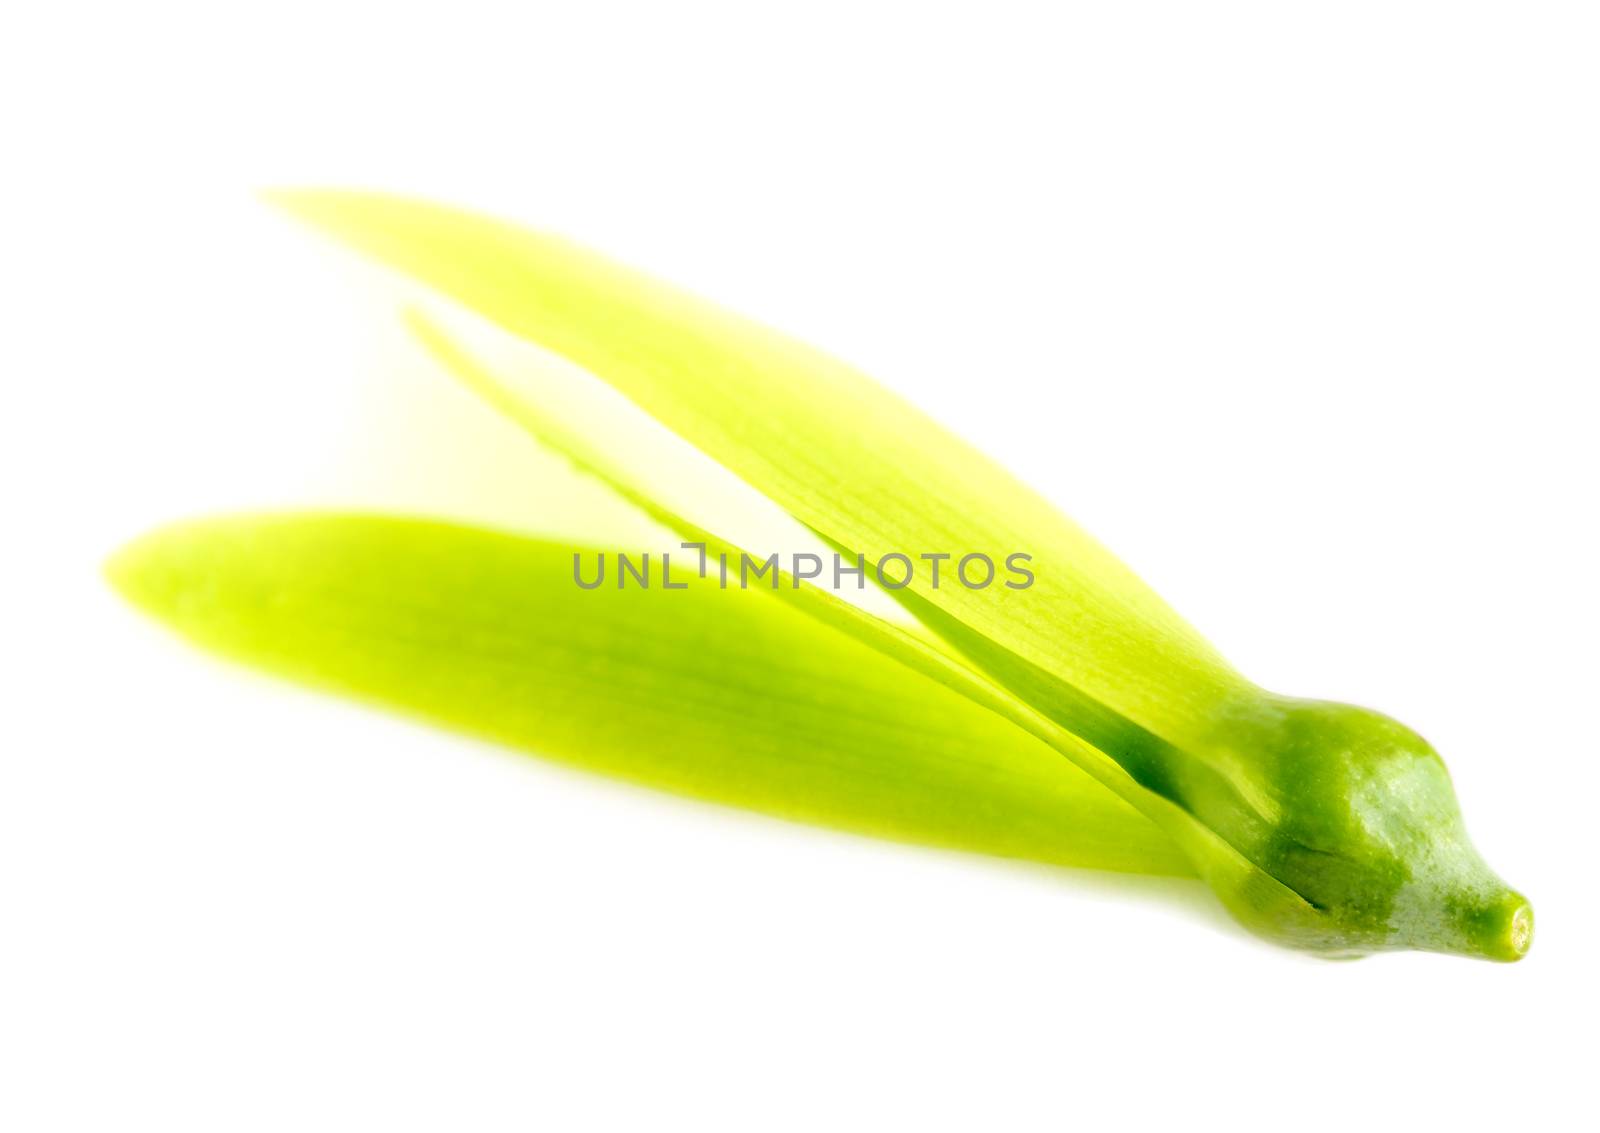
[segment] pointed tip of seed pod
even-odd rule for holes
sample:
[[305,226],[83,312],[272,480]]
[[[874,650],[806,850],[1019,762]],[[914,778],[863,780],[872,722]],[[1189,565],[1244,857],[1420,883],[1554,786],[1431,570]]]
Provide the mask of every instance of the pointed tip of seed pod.
[[1533,935],[1533,916],[1532,907],[1526,900],[1522,900],[1510,918],[1507,936],[1507,943],[1511,959],[1519,959],[1526,954],[1531,946]]
[[1477,942],[1483,954],[1494,961],[1513,962],[1522,959],[1530,949],[1533,936],[1533,910],[1527,899],[1513,891],[1507,891],[1503,897],[1478,914]]

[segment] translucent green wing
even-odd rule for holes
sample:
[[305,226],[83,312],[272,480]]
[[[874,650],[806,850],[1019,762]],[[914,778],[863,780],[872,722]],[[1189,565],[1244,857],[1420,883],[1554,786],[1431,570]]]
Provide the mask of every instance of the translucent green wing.
[[1004,470],[897,397],[835,359],[566,241],[452,209],[390,196],[328,191],[275,193],[277,202],[382,261],[429,284],[509,330],[590,370],[832,543],[873,562],[889,553],[983,553],[1000,565],[1013,553],[1031,554],[1032,586],[1008,589],[1004,571],[984,590],[950,584],[951,561],[937,590],[924,568],[909,590],[987,642],[1050,675],[1073,696],[1093,701],[1176,744],[1202,733],[1216,705],[1248,686],[1195,631],[1099,544]]
[[434,522],[370,516],[289,516],[203,520],[158,531],[123,550],[110,566],[112,579],[129,598],[204,647],[291,678],[403,710],[456,729],[605,773],[692,796],[871,835],[1043,862],[1158,874],[1191,875],[1183,855],[1153,824],[1042,743],[967,699],[768,597],[689,578],[688,590],[581,589],[574,582],[574,553],[582,553],[587,579],[600,552]]

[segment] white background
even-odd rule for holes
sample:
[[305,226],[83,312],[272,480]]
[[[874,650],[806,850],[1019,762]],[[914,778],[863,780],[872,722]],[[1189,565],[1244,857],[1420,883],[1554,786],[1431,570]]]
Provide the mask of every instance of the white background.
[[[0,16],[5,711],[0,790],[0,1126],[10,1130],[785,1128],[1575,1128],[1594,1116],[1597,572],[1600,33],[1591,4],[675,4],[651,5],[41,5]],[[1027,868],[855,840],[621,788],[296,691],[200,659],[120,607],[96,576],[103,554],[142,528],[188,512],[333,500],[563,529],[598,506],[407,352],[378,278],[266,212],[251,189],[285,182],[387,187],[480,206],[574,235],[800,334],[860,364],[1009,463],[1120,552],[1252,676],[1280,690],[1372,703],[1419,727],[1446,756],[1485,856],[1535,902],[1539,939],[1515,967],[1412,954],[1335,965],[1277,951],[1235,931],[1198,888]]]

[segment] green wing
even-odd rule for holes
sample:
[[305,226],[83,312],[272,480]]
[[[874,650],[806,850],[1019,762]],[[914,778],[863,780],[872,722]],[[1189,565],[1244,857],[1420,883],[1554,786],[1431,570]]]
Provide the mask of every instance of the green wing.
[[130,599],[211,650],[313,685],[391,706],[444,725],[589,769],[697,797],[865,834],[1042,862],[1159,874],[1192,875],[1180,851],[1154,825],[1041,742],[967,699],[763,593],[725,590],[690,576],[687,590],[578,588],[572,556],[581,552],[587,579],[600,552],[434,522],[369,516],[290,516],[206,520],[161,530],[124,549],[110,565],[111,578]]
[[[1217,706],[1250,688],[1199,635],[1103,547],[1003,469],[900,399],[835,359],[566,241],[449,208],[385,195],[329,191],[274,193],[276,202],[378,259],[423,281],[509,330],[588,369],[838,547],[874,560],[888,553],[983,552],[999,563],[1013,552],[1031,553],[1035,583],[1028,589],[928,587],[925,571],[909,591],[1004,655],[1047,674],[1054,683],[1031,689],[1031,699],[1059,690],[1068,716],[1089,700],[1178,745],[1204,733]],[[1079,426],[1063,420],[1063,436]]]

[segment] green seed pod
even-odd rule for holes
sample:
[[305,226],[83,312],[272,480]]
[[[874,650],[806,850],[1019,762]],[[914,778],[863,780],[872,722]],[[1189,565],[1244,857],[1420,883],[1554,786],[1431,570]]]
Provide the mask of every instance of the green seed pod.
[[[1518,960],[1531,944],[1532,908],[1485,865],[1468,838],[1447,769],[1434,749],[1411,729],[1379,713],[1349,705],[1263,696],[1226,717],[1208,750],[1174,770],[1177,803],[1236,847],[1254,866],[1306,901],[1314,915],[1284,923],[1279,916],[1259,917],[1246,899],[1229,901],[1237,916],[1253,929],[1302,947],[1351,952],[1406,948],[1470,954],[1497,960]],[[1224,769],[1220,776],[1193,772],[1196,767]]]
[[[1006,771],[1007,792],[985,784],[1005,761],[961,750],[947,761],[910,758],[905,737],[865,736],[850,721],[916,720],[916,712],[866,713],[853,693],[849,713],[783,729],[792,746],[760,737],[768,763],[709,753],[658,776],[675,788],[858,828],[873,826],[1004,852],[1169,873],[1184,859],[1248,929],[1285,945],[1337,956],[1408,947],[1514,961],[1529,949],[1532,909],[1485,866],[1467,838],[1448,773],[1432,747],[1405,726],[1367,709],[1268,694],[1242,676],[1105,548],[987,458],[846,364],[561,239],[436,205],[356,192],[278,193],[284,207],[609,385],[659,424],[745,482],[852,563],[927,551],[1028,563],[1028,586],[935,586],[920,576],[889,592],[919,627],[879,617],[795,577],[769,591],[823,633],[844,637],[899,666],[873,672],[873,693],[921,704],[932,682],[1000,721],[1029,777],[1041,771],[1027,753],[1064,756],[1077,766],[1057,808],[1065,843],[1037,837],[1041,809],[1017,806],[1018,773]],[[400,560],[351,551],[349,562],[313,554],[273,560],[263,528],[198,531],[141,553],[138,579],[182,577],[146,604],[210,645],[252,661],[538,746],[544,731],[516,714],[523,693],[432,671],[432,652],[403,655],[398,644],[425,632],[454,645],[483,638],[420,581],[394,611],[405,632],[382,633],[383,611],[368,611],[372,634],[323,636],[271,614],[282,595],[303,595],[313,625],[341,623],[328,596],[383,592]],[[741,542],[718,533],[724,518],[668,508],[670,471],[619,440],[615,420],[574,417],[559,396],[547,399],[490,373],[431,323],[416,316],[411,326],[442,364],[495,407],[712,560],[741,561]],[[620,663],[557,673],[538,648],[544,598],[507,654],[561,690],[568,703],[606,704],[598,689],[626,687]],[[405,546],[466,579],[477,571],[460,536],[408,532]],[[851,754],[846,776],[822,763],[797,776],[787,761],[822,738]],[[683,700],[689,716],[709,685],[746,690],[752,667],[731,656]],[[630,626],[681,636],[687,627],[654,613],[673,604],[667,597],[632,608]],[[494,594],[506,613],[524,608],[519,576],[460,589]],[[567,619],[554,656],[583,654],[582,618]],[[671,679],[652,673],[648,698],[653,710],[670,701]],[[336,526],[340,539],[369,550],[373,529]],[[754,733],[700,728],[696,735],[741,741]],[[560,594],[550,609],[600,609]],[[1007,833],[1010,813],[1030,823],[1028,837]],[[837,689],[817,697],[818,714],[839,701]],[[887,672],[910,682],[902,697]]]

